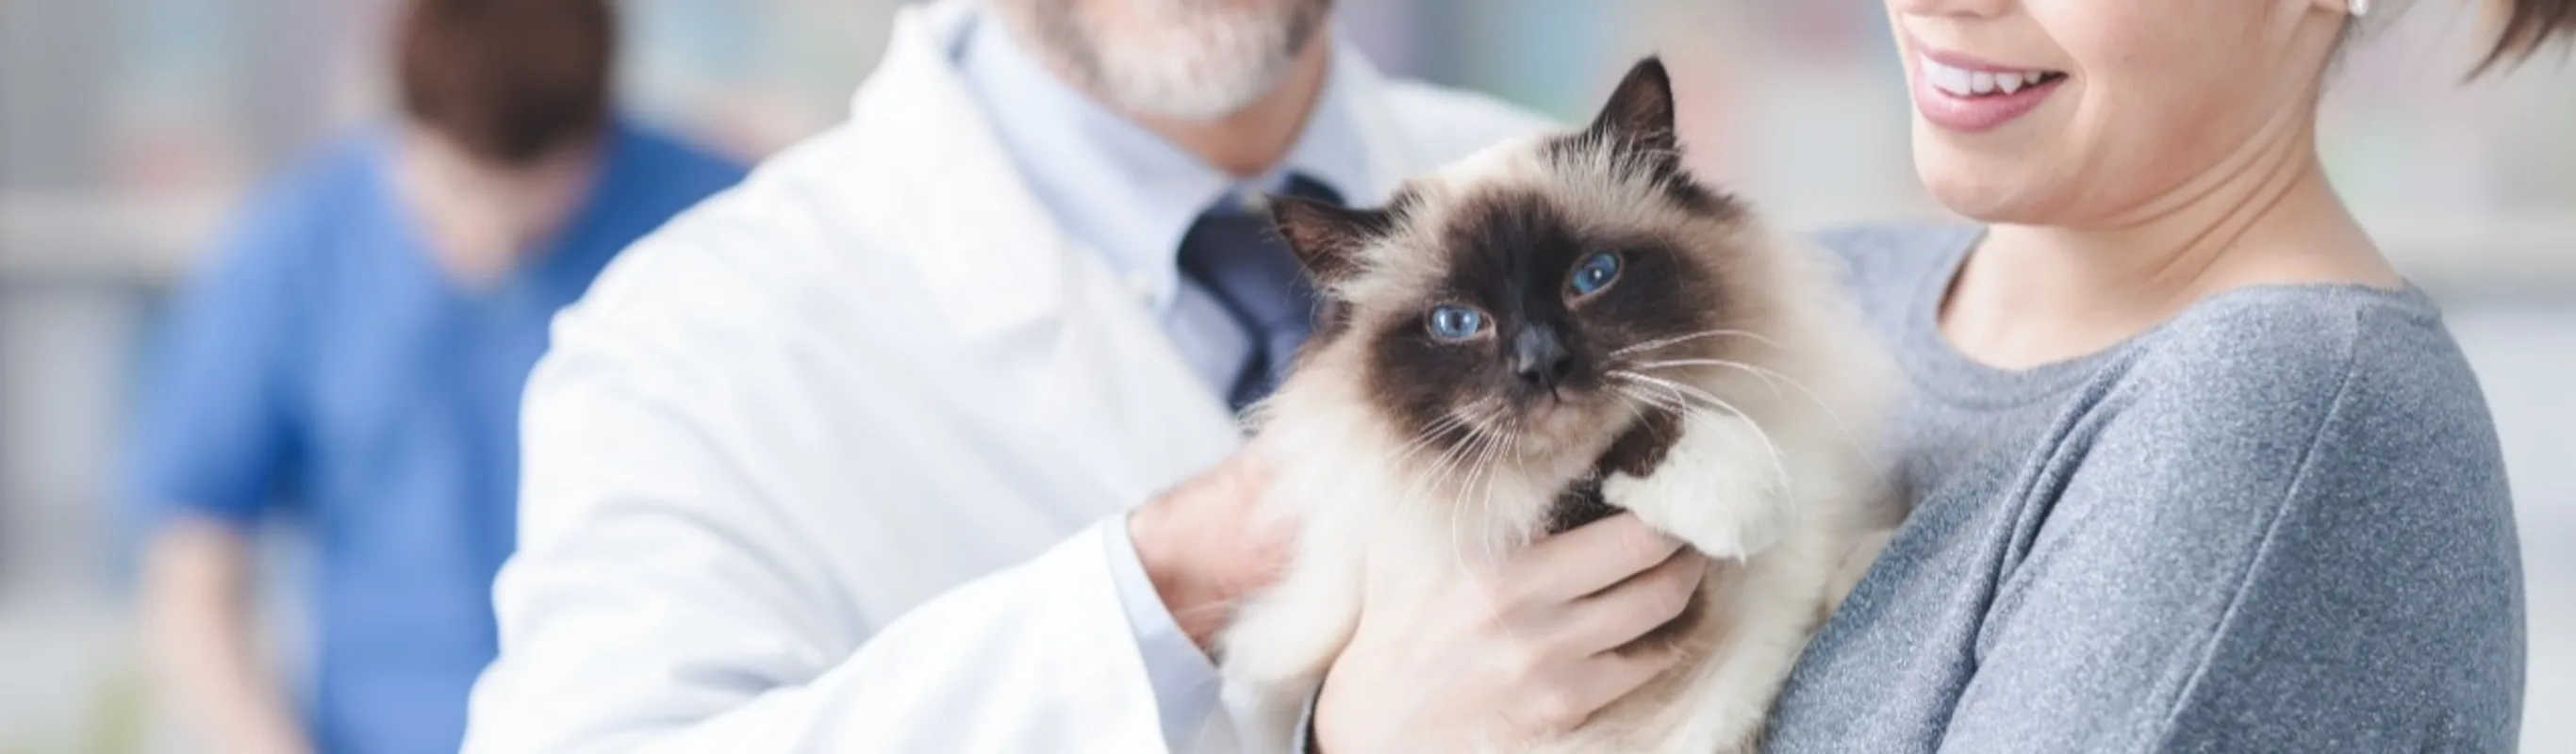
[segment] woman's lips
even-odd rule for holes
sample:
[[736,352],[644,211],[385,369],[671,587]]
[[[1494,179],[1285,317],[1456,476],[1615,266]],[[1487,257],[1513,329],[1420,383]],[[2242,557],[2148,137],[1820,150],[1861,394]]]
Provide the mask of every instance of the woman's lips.
[[1927,50],[1917,54],[1912,79],[1913,98],[1921,115],[1938,127],[1965,132],[1990,131],[2025,114],[2040,105],[2067,78],[2063,73],[2036,69],[2016,69],[1988,64],[1951,54]]

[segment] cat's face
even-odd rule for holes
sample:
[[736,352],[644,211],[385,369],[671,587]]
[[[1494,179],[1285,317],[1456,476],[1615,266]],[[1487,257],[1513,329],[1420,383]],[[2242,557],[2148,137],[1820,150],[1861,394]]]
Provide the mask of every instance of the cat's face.
[[1502,146],[1409,184],[1385,208],[1354,210],[1286,199],[1275,204],[1282,231],[1324,285],[1329,317],[1304,356],[1309,366],[1347,370],[1423,471],[1438,474],[1496,459],[1564,466],[1589,462],[1617,434],[1660,407],[1697,402],[1685,373],[1716,368],[1719,362],[1759,363],[1758,345],[1727,331],[1745,331],[1770,308],[1755,285],[1763,255],[1751,250],[1745,211],[1731,199],[1703,189],[1682,171],[1673,134],[1670,88],[1660,64],[1650,59],[1631,72],[1600,117],[1586,130]]
[[1358,305],[1353,313],[1370,325],[1365,361],[1371,395],[1398,424],[1420,433],[1468,436],[1480,430],[1535,450],[1590,443],[1606,428],[1620,426],[1624,387],[1648,388],[1648,382],[1628,376],[1644,346],[1709,328],[1699,309],[1717,295],[1669,240],[1647,229],[1588,227],[1542,192],[1497,190],[1469,199],[1460,210],[1425,230],[1444,261],[1435,273],[1402,284],[1403,294]]

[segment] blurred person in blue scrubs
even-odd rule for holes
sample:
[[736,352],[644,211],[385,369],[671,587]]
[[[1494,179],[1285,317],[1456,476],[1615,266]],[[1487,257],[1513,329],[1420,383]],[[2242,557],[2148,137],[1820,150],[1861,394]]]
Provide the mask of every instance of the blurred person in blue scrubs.
[[[620,119],[609,105],[616,22],[608,0],[424,0],[407,7],[395,45],[402,118],[324,149],[260,192],[179,299],[140,414],[132,482],[151,515],[141,594],[159,679],[210,750],[234,752],[452,752],[459,748],[469,687],[496,651],[489,585],[514,546],[520,389],[548,342],[547,325],[630,242],[742,176],[738,165]],[[277,513],[301,522],[313,543],[309,673],[291,679],[258,640],[252,539]]]

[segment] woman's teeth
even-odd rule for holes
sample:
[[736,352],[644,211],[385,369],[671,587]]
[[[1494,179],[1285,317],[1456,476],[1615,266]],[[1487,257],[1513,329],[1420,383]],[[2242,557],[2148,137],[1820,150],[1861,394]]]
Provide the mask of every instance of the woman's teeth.
[[2023,71],[2013,72],[1973,71],[1942,64],[1927,57],[1918,58],[1921,71],[1927,81],[1941,91],[1959,97],[1985,96],[1997,93],[2010,94],[2025,88],[2035,86],[2059,74],[2047,71]]

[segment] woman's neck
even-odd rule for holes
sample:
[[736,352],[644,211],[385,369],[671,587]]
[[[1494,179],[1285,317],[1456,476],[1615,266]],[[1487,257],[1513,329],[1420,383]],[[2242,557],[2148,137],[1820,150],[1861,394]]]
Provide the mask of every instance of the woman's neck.
[[2311,120],[2293,115],[2208,172],[2118,218],[2085,226],[1996,225],[1965,262],[1941,307],[1941,330],[1956,348],[1981,362],[2004,368],[2026,368],[2098,352],[2162,322],[2208,295],[2258,284],[2353,283],[2393,288],[2403,285],[2335,195],[2314,155]]

